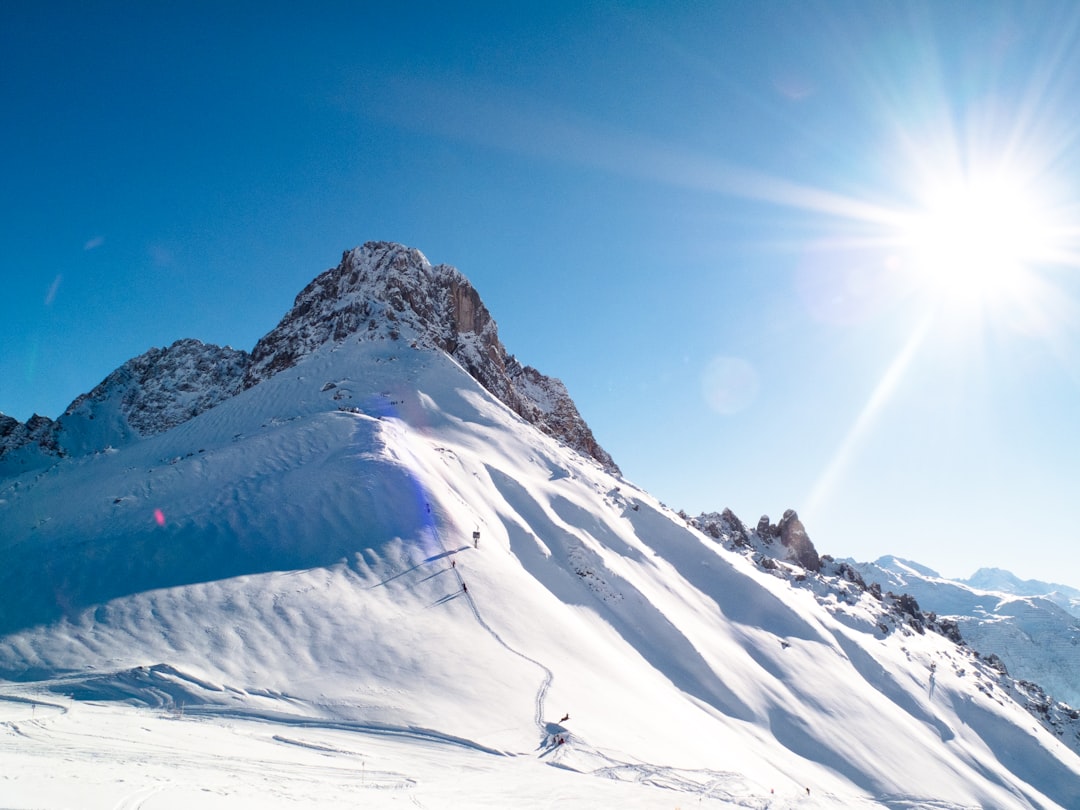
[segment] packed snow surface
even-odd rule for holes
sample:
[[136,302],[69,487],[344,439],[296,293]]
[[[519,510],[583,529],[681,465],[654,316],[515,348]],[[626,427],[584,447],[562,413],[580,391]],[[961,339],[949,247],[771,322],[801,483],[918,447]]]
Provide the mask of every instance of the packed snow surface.
[[685,807],[1080,808],[1080,757],[1008,695],[988,667],[941,635],[883,621],[883,604],[867,591],[837,588],[811,576],[804,588],[703,535],[641,490],[524,422],[441,351],[389,339],[323,345],[286,369],[163,433],[99,453],[73,457],[0,481],[0,808],[372,807]]

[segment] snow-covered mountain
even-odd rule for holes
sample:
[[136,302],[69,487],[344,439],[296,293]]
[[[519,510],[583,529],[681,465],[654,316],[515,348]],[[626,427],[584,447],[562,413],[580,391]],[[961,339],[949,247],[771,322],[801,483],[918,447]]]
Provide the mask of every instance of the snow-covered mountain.
[[250,360],[246,352],[204,344],[196,340],[178,340],[168,348],[154,348],[124,364],[88,393],[77,398],[56,421],[36,415],[23,426],[12,418],[0,415],[0,473],[19,472],[52,464],[58,457],[83,454],[121,445],[163,432],[193,417],[235,394]]
[[256,344],[243,384],[246,389],[291,366],[314,349],[328,343],[338,345],[350,338],[398,340],[405,334],[412,347],[440,349],[452,357],[489,392],[529,422],[617,472],[613,459],[598,445],[562,383],[518,362],[501,344],[496,324],[471,283],[455,268],[445,265],[432,266],[419,251],[390,243],[368,243],[344,254],[340,265],[319,275],[303,290],[279,325]]
[[879,582],[885,588],[912,595],[923,609],[956,623],[963,638],[971,647],[985,655],[996,654],[1013,677],[1036,683],[1054,697],[1073,706],[1080,706],[1080,619],[1067,608],[1076,610],[1075,591],[1066,586],[1020,580],[1008,572],[997,569],[982,569],[969,579],[956,581],[943,578],[931,569],[891,555],[870,563],[850,563],[866,580]]
[[497,326],[471,283],[456,269],[447,265],[432,266],[420,251],[392,243],[372,242],[344,253],[340,265],[319,275],[297,296],[294,305],[277,326],[257,343],[251,354],[186,338],[164,349],[154,348],[122,365],[88,394],[78,397],[57,421],[36,415],[23,424],[0,413],[0,475],[50,465],[57,457],[101,450],[159,433],[195,416],[232,395],[294,365],[300,359],[323,345],[339,345],[348,340],[402,339],[404,333],[413,347],[438,348],[453,357],[488,391],[526,420],[618,473],[614,460],[596,441],[561,381],[520,363],[499,341]]
[[1047,599],[1053,602],[1075,617],[1080,618],[1080,590],[1063,584],[1042,582],[1038,580],[1023,580],[1010,572],[999,568],[980,568],[970,578],[958,580],[973,588],[1021,596],[1029,596]]
[[303,290],[289,314],[247,355],[186,342],[161,351],[175,355],[163,375],[118,372],[54,423],[9,428],[0,505],[0,804],[7,806],[389,806],[406,801],[421,807],[717,807],[1044,808],[1080,806],[1080,718],[952,639],[953,625],[923,614],[911,598],[869,586],[852,566],[818,553],[794,511],[750,529],[730,512],[692,519],[672,512],[624,478],[595,442],[562,385],[520,365],[502,348],[487,310],[461,275],[401,246],[373,243],[357,249]]

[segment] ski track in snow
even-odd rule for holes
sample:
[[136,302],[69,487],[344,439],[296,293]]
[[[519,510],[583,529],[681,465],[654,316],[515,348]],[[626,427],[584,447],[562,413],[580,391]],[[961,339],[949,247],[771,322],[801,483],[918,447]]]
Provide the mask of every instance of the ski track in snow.
[[[491,627],[481,614],[472,595],[465,588],[464,579],[456,566],[450,566],[478,624],[501,646],[514,655],[535,665],[545,674],[536,694],[534,722],[543,739],[547,736],[544,718],[546,695],[553,682],[553,674],[550,668],[539,661],[514,648],[502,638],[500,634]],[[442,552],[440,560],[454,553],[449,550],[438,527],[432,522],[431,529]]]
[[156,785],[138,789],[115,805],[115,810],[139,810],[148,799],[164,790],[164,786]]
[[[46,675],[36,689],[80,696],[67,706],[33,699],[30,686],[5,683],[0,698],[0,806],[81,807],[79,781],[89,780],[108,801],[91,809],[201,807],[189,776],[208,777],[215,797],[247,790],[247,806],[354,806],[362,780],[397,796],[362,801],[381,808],[391,801],[429,807],[671,807],[681,805],[759,808],[876,807],[894,810],[1077,807],[1076,762],[1003,695],[976,660],[938,669],[929,698],[924,663],[954,652],[937,636],[872,632],[875,613],[821,611],[820,601],[698,535],[644,493],[593,468],[495,403],[438,356],[343,343],[340,362],[325,352],[154,440],[125,449],[125,471],[111,454],[77,459],[11,487],[1,516],[38,556],[14,558],[4,586],[26,600],[25,616],[7,616],[18,637],[4,650],[22,674],[31,655]],[[390,406],[368,407],[358,386],[353,413],[319,410],[317,388],[351,359]],[[99,586],[142,549],[161,555],[153,591]],[[443,538],[474,520],[497,540],[471,558]],[[549,693],[574,708],[579,738],[544,717]],[[95,611],[61,616],[52,588],[62,586]],[[34,779],[74,784],[60,799],[39,800]],[[101,531],[101,556],[86,555],[84,526]],[[477,585],[468,591],[458,558],[477,561]],[[447,511],[437,526],[424,511],[424,499]],[[151,516],[160,503],[170,518],[163,526]],[[541,738],[530,748],[529,711]],[[149,708],[103,708],[129,699]],[[463,596],[476,624],[453,605]],[[401,387],[402,368],[422,381]],[[370,772],[362,757],[381,752]],[[13,806],[8,786],[25,791]],[[186,705],[186,718],[162,713]],[[483,802],[462,790],[485,789]],[[35,630],[45,620],[62,632]]]

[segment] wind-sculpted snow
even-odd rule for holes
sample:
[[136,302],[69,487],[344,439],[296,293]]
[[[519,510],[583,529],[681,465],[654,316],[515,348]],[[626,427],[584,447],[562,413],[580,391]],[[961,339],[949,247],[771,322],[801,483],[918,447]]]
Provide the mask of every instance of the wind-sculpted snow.
[[145,806],[507,807],[938,808],[1071,808],[1080,806],[1080,738],[1067,713],[947,636],[913,599],[873,590],[851,567],[822,554],[809,569],[809,537],[785,544],[766,518],[764,535],[727,513],[704,531],[587,455],[534,428],[441,348],[390,336],[383,340],[334,340],[305,348],[288,367],[163,432],[98,453],[73,455],[0,481],[0,753],[0,799],[10,807]]

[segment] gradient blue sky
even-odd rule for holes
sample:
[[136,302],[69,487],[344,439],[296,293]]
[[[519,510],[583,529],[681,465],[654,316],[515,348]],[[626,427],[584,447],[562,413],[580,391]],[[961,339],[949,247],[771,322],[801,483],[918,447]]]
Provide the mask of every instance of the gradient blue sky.
[[[55,417],[125,360],[183,337],[248,349],[284,315],[297,291],[351,247],[371,239],[400,241],[465,272],[498,320],[503,341],[520,359],[564,380],[598,438],[634,482],[689,513],[730,507],[747,522],[795,507],[821,552],[866,559],[893,552],[959,577],[988,564],[1080,586],[1080,530],[1071,515],[1078,502],[1080,435],[1076,228],[1080,132],[1080,6],[1074,3],[646,2],[367,4],[41,2],[0,6],[0,187],[3,293],[0,297],[0,411],[24,420],[35,412]],[[979,189],[1003,174],[1017,181],[1041,228],[999,242],[1019,213],[944,220],[972,234],[927,274],[925,242],[914,244],[911,230],[948,179]],[[1017,243],[1024,283],[987,292],[976,270],[955,280],[947,264],[990,261]]]

